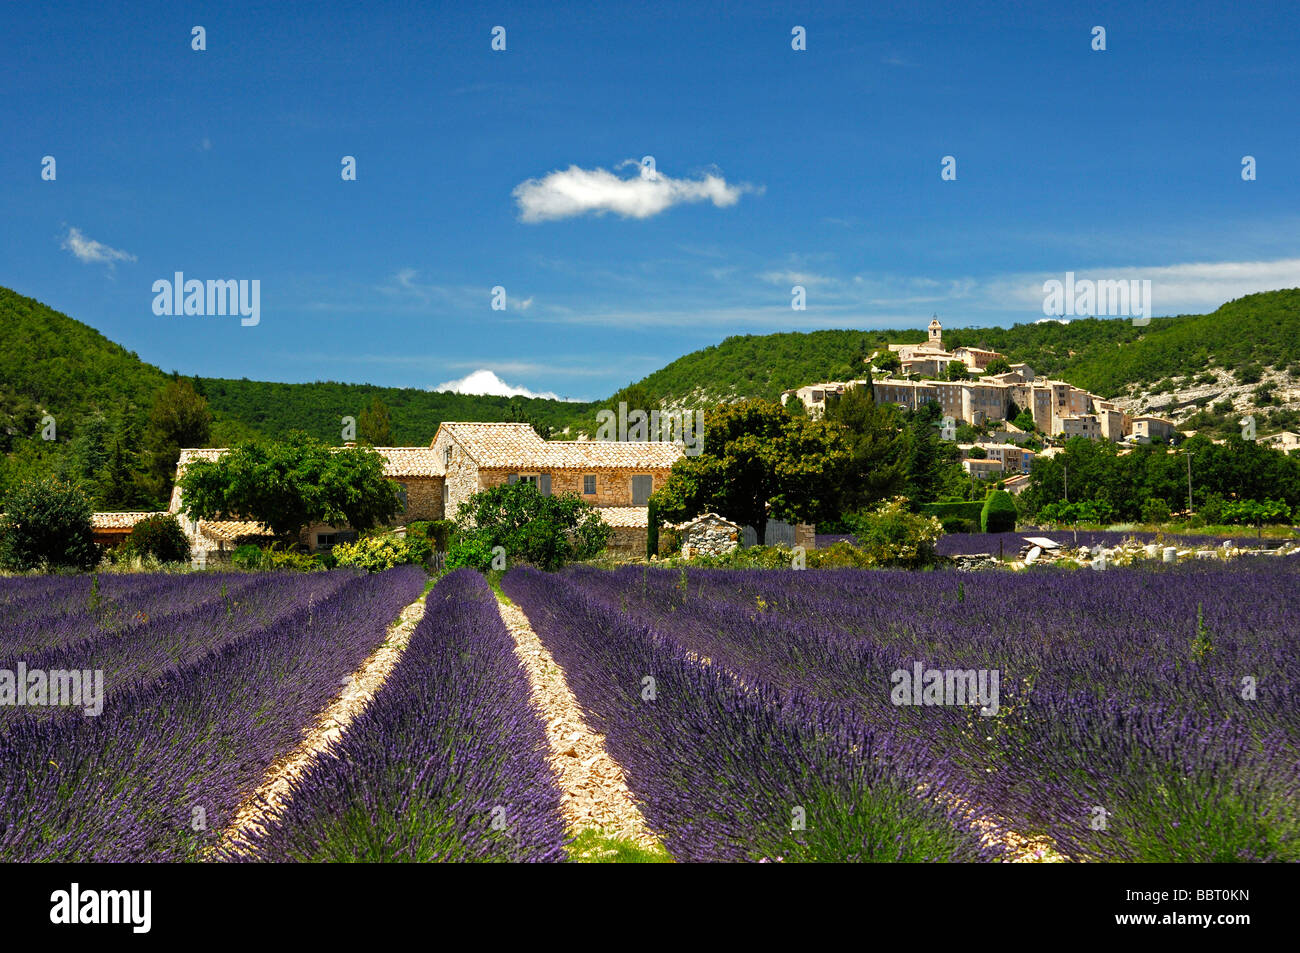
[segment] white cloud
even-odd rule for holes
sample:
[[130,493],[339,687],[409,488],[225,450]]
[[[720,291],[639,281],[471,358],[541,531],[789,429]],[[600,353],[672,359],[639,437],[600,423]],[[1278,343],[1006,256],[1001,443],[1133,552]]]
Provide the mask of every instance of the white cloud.
[[432,389],[438,392],[451,392],[463,394],[501,396],[511,397],[518,396],[556,400],[569,400],[551,392],[535,392],[525,388],[512,386],[496,375],[492,370],[479,368],[461,379],[444,382]]
[[718,208],[734,205],[744,193],[762,191],[749,184],[729,184],[721,176],[710,173],[698,179],[679,179],[642,167],[637,177],[624,179],[603,168],[588,170],[572,165],[566,170],[552,172],[540,179],[529,179],[515,187],[512,194],[518,204],[520,221],[531,223],[558,220],[588,213],[599,215],[611,212],[625,218],[646,219],[678,204],[710,200]]
[[111,266],[117,261],[137,261],[136,256],[127,252],[112,248],[97,241],[86,238],[79,229],[71,227],[60,248],[71,251],[78,260],[87,263],[106,263]]

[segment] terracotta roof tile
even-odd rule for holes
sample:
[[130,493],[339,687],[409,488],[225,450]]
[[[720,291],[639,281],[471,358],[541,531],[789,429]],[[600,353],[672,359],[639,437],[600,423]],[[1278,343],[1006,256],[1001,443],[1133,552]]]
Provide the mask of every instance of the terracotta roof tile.
[[545,441],[526,423],[480,423],[444,422],[440,427],[483,469],[528,468],[565,469],[633,468],[668,469],[684,454],[681,445],[665,441]]
[[139,522],[148,517],[167,514],[160,512],[97,512],[92,514],[91,521],[93,528],[98,530],[111,529],[131,529]]
[[608,525],[614,528],[644,528],[648,526],[648,509],[644,506],[611,506],[609,507],[596,507],[597,511]]

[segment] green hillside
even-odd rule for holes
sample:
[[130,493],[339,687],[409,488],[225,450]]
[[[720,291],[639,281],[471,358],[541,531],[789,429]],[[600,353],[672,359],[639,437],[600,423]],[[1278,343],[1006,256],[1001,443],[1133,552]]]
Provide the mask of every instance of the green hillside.
[[[945,347],[983,345],[1003,352],[1014,362],[1028,362],[1038,373],[1058,377],[1108,398],[1130,386],[1144,387],[1168,378],[1202,373],[1213,366],[1231,370],[1253,364],[1282,368],[1300,362],[1300,289],[1254,294],[1227,303],[1211,314],[1156,318],[1147,327],[1135,327],[1129,319],[1076,319],[1067,324],[1053,322],[1018,324],[1008,328],[946,328],[943,333]],[[924,341],[924,331],[904,331],[825,331],[736,336],[682,357],[634,384],[653,400],[689,400],[701,396],[778,398],[781,391],[820,381],[862,376],[860,357],[886,344]]]
[[110,414],[126,413],[143,421],[158,389],[164,384],[167,375],[86,325],[6,288],[0,289],[0,440],[35,433],[42,415],[53,415],[60,438],[73,435],[79,422],[97,413]]
[[214,412],[224,419],[237,422],[261,434],[276,436],[298,429],[327,442],[339,442],[342,416],[355,416],[377,396],[390,410],[393,442],[397,445],[426,445],[431,442],[441,421],[508,421],[518,412],[531,421],[560,430],[592,414],[592,405],[543,399],[514,398],[434,392],[418,389],[331,382],[297,383],[290,384],[200,377],[199,386]]

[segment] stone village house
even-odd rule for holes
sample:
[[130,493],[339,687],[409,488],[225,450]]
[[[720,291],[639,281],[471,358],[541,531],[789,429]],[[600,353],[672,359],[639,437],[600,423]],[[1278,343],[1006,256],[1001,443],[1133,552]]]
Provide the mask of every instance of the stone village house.
[[[595,507],[613,530],[608,549],[614,552],[632,555],[644,554],[648,496],[665,483],[673,465],[684,453],[682,445],[664,441],[545,441],[526,423],[485,423],[443,422],[429,447],[373,447],[385,459],[384,475],[398,483],[404,508],[394,524],[400,526],[412,521],[454,518],[459,505],[476,492],[506,483],[532,482],[543,495],[572,493]],[[223,560],[243,540],[265,541],[271,534],[259,523],[236,520],[190,520],[183,512],[181,489],[175,486],[168,511],[176,515],[189,538],[195,561]],[[315,524],[302,528],[298,542],[314,552],[357,538],[350,527]],[[194,460],[217,460],[225,449],[182,449],[176,477]]]

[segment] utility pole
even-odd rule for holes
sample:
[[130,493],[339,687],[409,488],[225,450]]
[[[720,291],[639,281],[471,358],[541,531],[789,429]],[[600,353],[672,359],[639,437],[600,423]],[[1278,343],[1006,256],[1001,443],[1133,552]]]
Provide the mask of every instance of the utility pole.
[[1191,460],[1193,453],[1186,453],[1187,463],[1188,489],[1188,513],[1190,518],[1193,507],[1192,487]]

